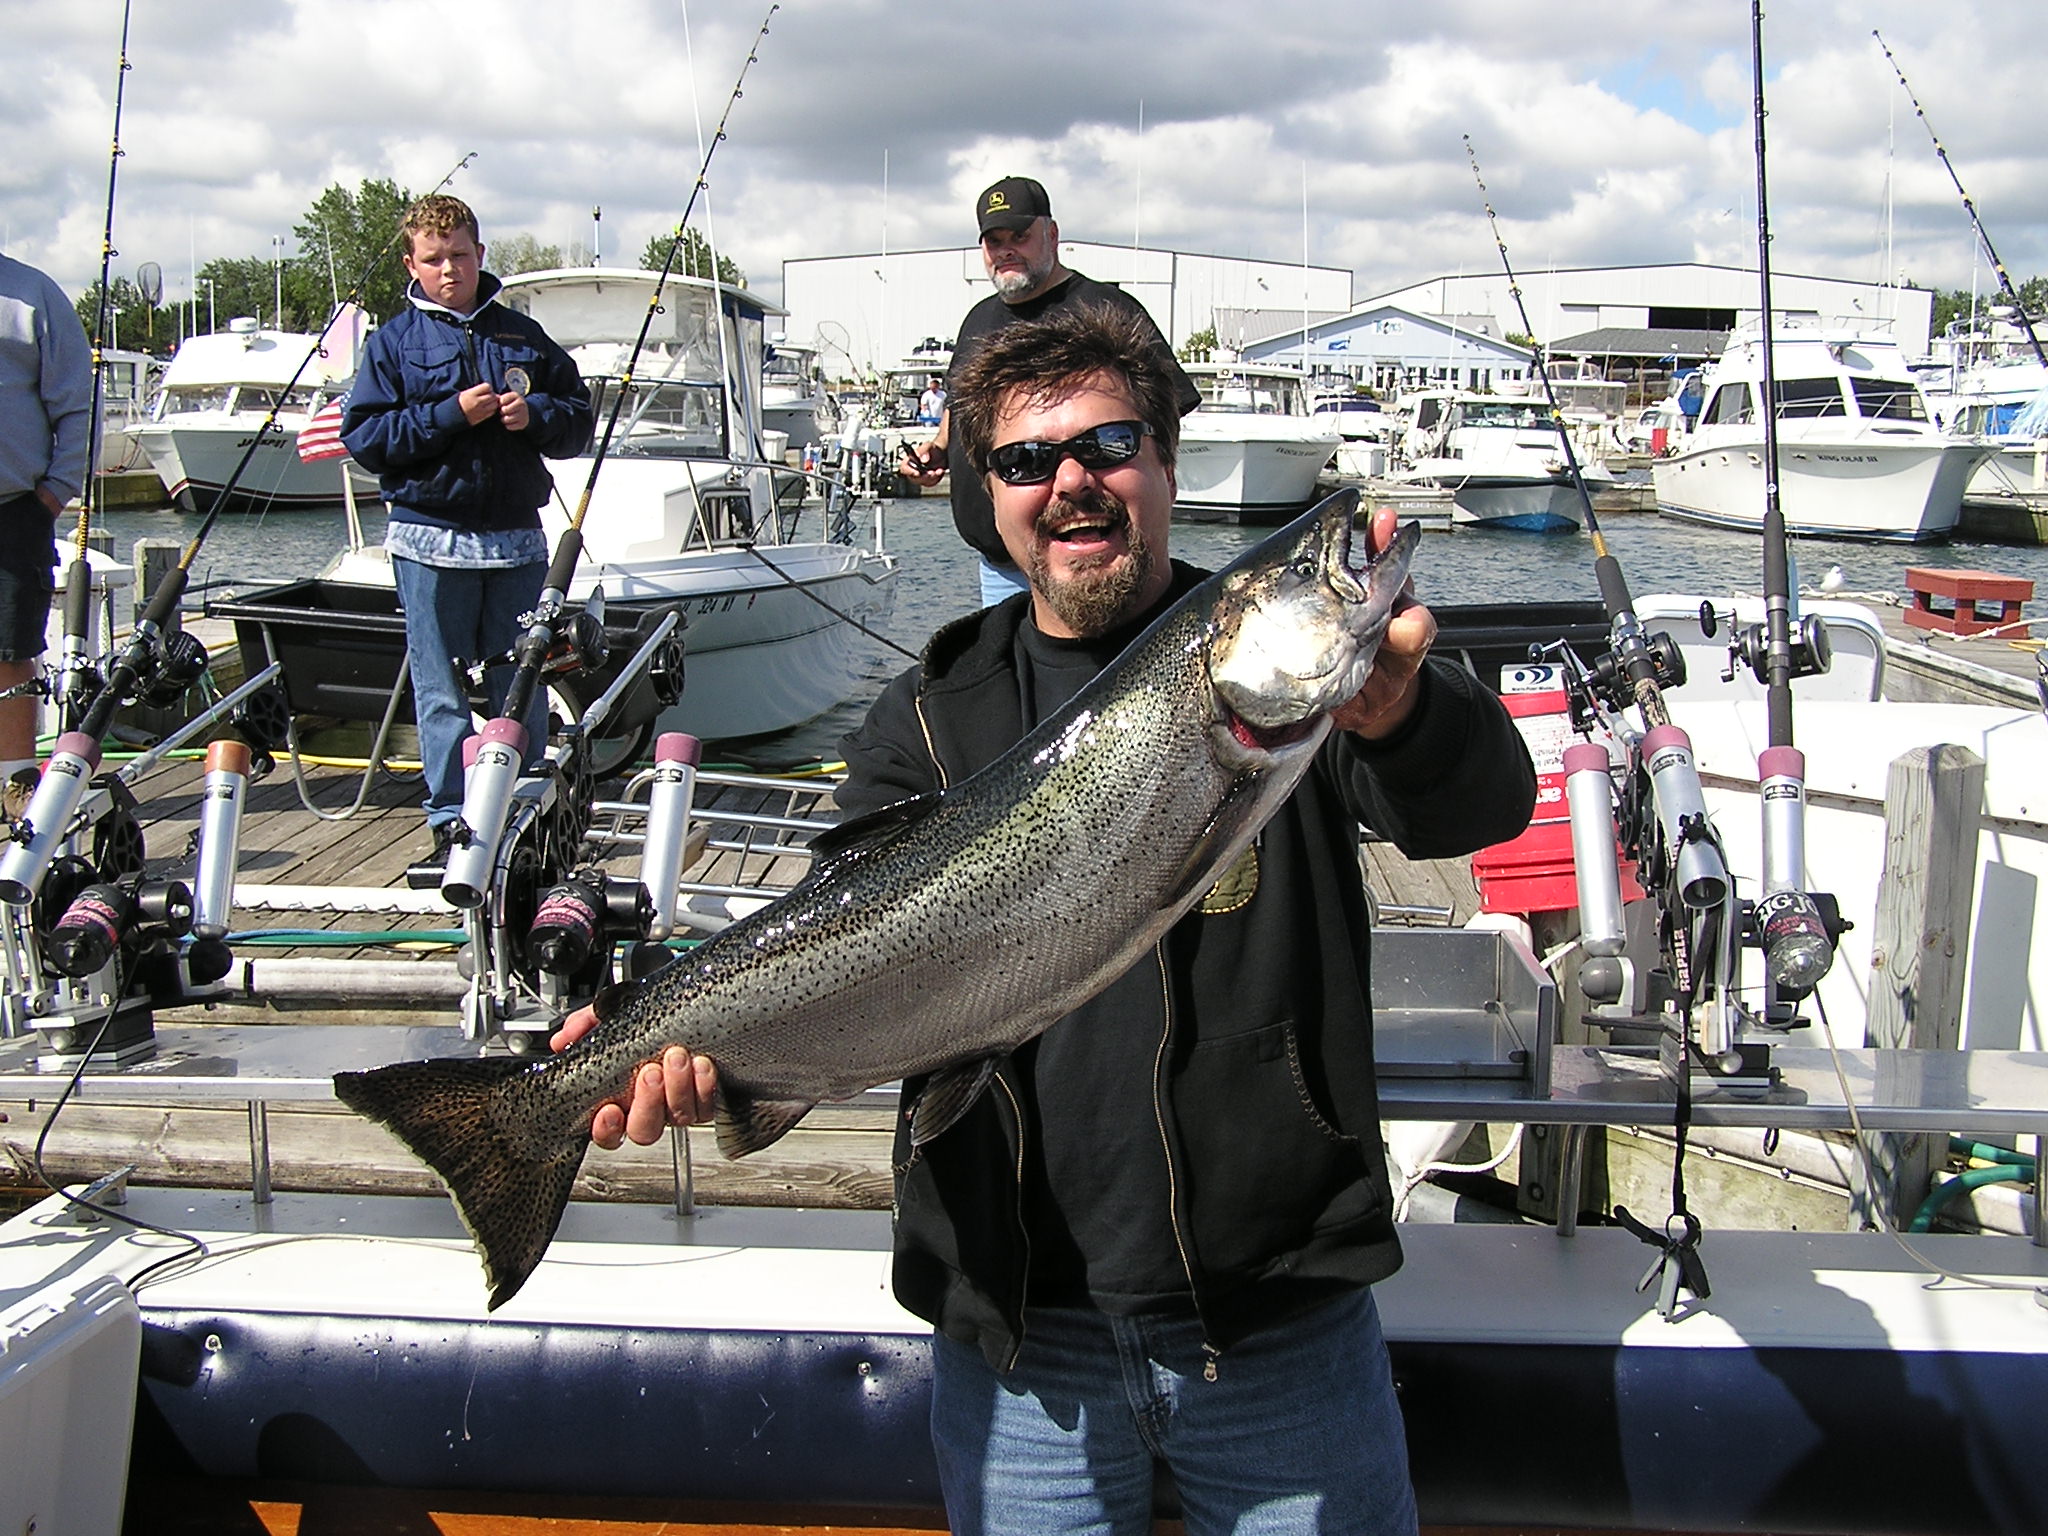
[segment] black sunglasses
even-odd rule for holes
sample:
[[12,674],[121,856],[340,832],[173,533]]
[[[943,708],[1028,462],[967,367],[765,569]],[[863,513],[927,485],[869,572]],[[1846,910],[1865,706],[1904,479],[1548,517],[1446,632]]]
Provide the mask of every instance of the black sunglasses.
[[1003,483],[1016,486],[1044,484],[1053,478],[1063,457],[1070,456],[1084,467],[1095,471],[1127,462],[1138,454],[1143,438],[1155,435],[1149,424],[1134,420],[1103,423],[1065,441],[1024,441],[999,445],[989,452],[989,466]]

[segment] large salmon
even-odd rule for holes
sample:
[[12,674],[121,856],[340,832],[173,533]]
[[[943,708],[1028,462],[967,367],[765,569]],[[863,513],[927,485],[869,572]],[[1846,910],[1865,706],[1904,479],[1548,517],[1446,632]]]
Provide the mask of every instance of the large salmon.
[[1354,566],[1356,492],[1333,496],[1183,597],[1065,706],[994,763],[957,785],[835,828],[802,884],[643,981],[611,987],[596,999],[600,1025],[565,1053],[541,1061],[494,1057],[405,1063],[334,1078],[339,1099],[392,1130],[445,1181],[484,1261],[492,1309],[513,1296],[540,1260],[568,1201],[596,1106],[622,1093],[636,1068],[676,1043],[713,1058],[718,1069],[717,1141],[729,1158],[772,1144],[813,1106],[893,1079],[931,1074],[913,1111],[912,1136],[926,1142],[955,1122],[985,1086],[997,1060],[1106,987],[1171,927],[1239,856],[1297,784],[1329,730],[1328,711],[1352,698],[1366,681],[1419,537],[1407,524],[1375,560]]

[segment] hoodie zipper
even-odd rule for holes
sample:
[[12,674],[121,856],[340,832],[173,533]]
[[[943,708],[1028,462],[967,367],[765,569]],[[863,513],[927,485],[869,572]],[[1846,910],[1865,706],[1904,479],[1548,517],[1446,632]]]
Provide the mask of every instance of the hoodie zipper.
[[1173,1029],[1174,1011],[1164,939],[1153,947],[1159,975],[1163,1023],[1155,1056],[1153,1084],[1153,1108],[1169,1182],[1167,1210],[1169,1225],[1203,1335],[1202,1349],[1204,1355],[1203,1380],[1213,1383],[1217,1380],[1219,1349],[1209,1341],[1193,1264],[1178,1212],[1178,1174],[1165,1115],[1163,1079],[1167,1050]]

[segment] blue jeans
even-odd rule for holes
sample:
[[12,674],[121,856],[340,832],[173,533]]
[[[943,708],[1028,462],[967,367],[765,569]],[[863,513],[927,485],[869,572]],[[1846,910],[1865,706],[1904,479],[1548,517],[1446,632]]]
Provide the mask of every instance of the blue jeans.
[[1418,1529],[1403,1424],[1371,1291],[1361,1290],[1242,1341],[1216,1356],[1216,1380],[1205,1381],[1201,1331],[1193,1318],[1119,1318],[1082,1310],[1027,1310],[1024,1345],[1014,1371],[997,1374],[976,1347],[939,1335],[934,1338],[933,1434],[949,1522],[955,1536],[1144,1536],[1152,1530],[1153,1459],[1162,1458],[1175,1475],[1188,1536],[1368,1533],[1410,1536]]
[[[464,792],[463,743],[471,733],[471,714],[462,669],[482,658],[507,653],[519,636],[518,618],[535,607],[546,572],[545,562],[506,568],[459,568],[431,566],[395,555],[390,562],[406,623],[408,659],[426,788],[425,804],[430,828],[454,822],[461,813]],[[547,693],[538,686],[527,719],[529,764],[539,761],[546,742]],[[510,664],[489,667],[484,684],[492,716],[501,711],[513,673]]]
[[997,566],[983,557],[978,559],[981,595],[984,607],[991,607],[1016,593],[1029,591],[1029,582],[1024,572],[1016,566]]

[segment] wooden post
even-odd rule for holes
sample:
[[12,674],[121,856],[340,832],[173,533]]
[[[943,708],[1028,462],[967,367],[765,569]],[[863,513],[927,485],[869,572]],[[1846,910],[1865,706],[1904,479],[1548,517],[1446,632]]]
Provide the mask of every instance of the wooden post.
[[[155,537],[137,539],[133,547],[134,617],[139,619],[161,583],[177,564],[183,553],[184,542],[176,539]],[[165,621],[164,630],[168,634],[180,628],[180,615],[174,610]]]
[[[1891,763],[1886,790],[1886,849],[1875,920],[1865,1045],[1877,1049],[1958,1049],[1985,767],[1982,758],[1964,747],[1946,744],[1912,749]],[[1892,1133],[1865,1136],[1879,1187],[1866,1189],[1860,1163],[1852,1195],[1852,1221],[1868,1226],[1879,1208],[1902,1229],[1923,1201],[1947,1148],[1944,1133]]]

